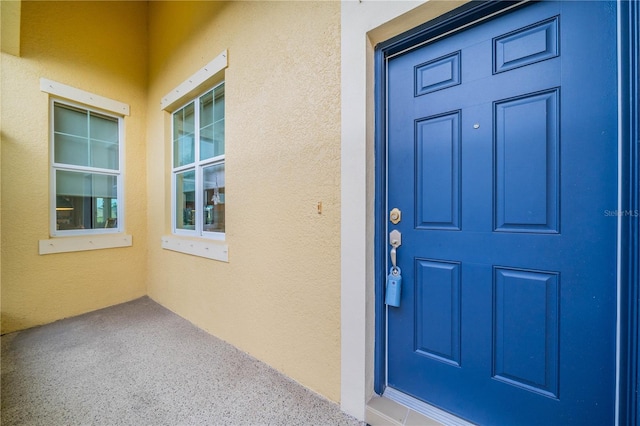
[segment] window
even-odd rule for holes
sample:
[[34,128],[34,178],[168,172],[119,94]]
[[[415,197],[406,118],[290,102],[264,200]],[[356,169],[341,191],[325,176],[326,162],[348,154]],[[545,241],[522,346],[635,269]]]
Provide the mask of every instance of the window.
[[200,236],[220,239],[224,238],[225,226],[225,99],[224,83],[220,83],[212,89],[183,106],[172,114],[172,140],[173,156],[172,179],[173,233],[178,234]]
[[122,117],[91,109],[74,104],[52,99],[52,193],[55,198],[52,202],[52,235],[74,235],[121,232],[122,224],[119,220],[122,216],[122,176],[121,171]]

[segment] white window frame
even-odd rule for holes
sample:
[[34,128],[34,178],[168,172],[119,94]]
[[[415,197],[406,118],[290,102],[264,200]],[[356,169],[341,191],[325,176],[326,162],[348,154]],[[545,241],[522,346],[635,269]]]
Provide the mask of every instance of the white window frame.
[[[70,236],[112,234],[122,233],[124,228],[124,179],[123,175],[124,157],[124,116],[83,104],[52,96],[49,101],[50,121],[50,219],[50,233],[52,237],[63,236]],[[54,120],[56,104],[97,114],[118,120],[118,169],[106,169],[88,166],[81,166],[55,162]],[[56,208],[57,200],[56,171],[86,172],[116,177],[117,193],[117,219],[116,226],[112,228],[103,228],[64,230],[57,229],[57,217]]]
[[[45,78],[40,78],[40,91],[49,95],[50,100],[47,104],[49,111],[50,123],[49,138],[53,133],[53,116],[51,98],[71,105],[75,104],[84,109],[92,109],[102,114],[122,117],[119,126],[119,163],[120,175],[118,224],[117,231],[112,230],[108,233],[92,233],[54,235],[55,227],[55,209],[56,199],[54,183],[56,179],[50,179],[49,192],[49,206],[50,233],[53,238],[39,240],[39,255],[61,253],[116,248],[132,246],[132,236],[124,233],[125,225],[125,195],[124,184],[126,180],[125,171],[125,135],[124,118],[130,115],[130,108],[128,104]],[[53,150],[51,149],[49,164],[50,176],[52,176]],[[48,146],[53,148],[53,143],[50,139]]]
[[[171,121],[166,128],[172,128],[172,112],[176,111],[179,106],[188,104],[191,99],[208,91],[204,89],[210,89],[218,82],[225,80],[225,70],[228,65],[228,53],[226,49],[161,98],[160,103],[160,109],[167,113],[165,117]],[[161,245],[163,249],[223,262],[229,262],[228,246],[226,239],[222,241],[209,238],[194,237],[186,235],[163,235]],[[175,224],[175,206],[170,202],[171,208],[169,229],[173,231]],[[171,153],[173,149],[172,136],[166,136],[165,143],[171,143]],[[173,169],[173,156],[168,162],[169,171]],[[175,192],[172,175],[171,194],[172,200]],[[225,83],[225,112],[226,110],[226,96],[227,86]],[[225,233],[229,230],[225,223]],[[229,145],[225,142],[225,151]]]
[[[175,145],[173,139],[171,142],[171,161],[172,165],[171,172],[171,210],[172,232],[174,235],[206,238],[214,240],[225,240],[226,225],[225,232],[212,232],[204,230],[204,188],[203,169],[210,166],[219,165],[225,165],[225,154],[220,155],[202,160],[200,158],[200,99],[211,92],[214,92],[214,103],[215,101],[215,90],[225,85],[224,79],[208,89],[203,91],[176,109],[171,115],[171,135],[174,135],[174,114],[193,103],[194,115],[194,162],[185,165],[177,166],[174,165],[175,153]],[[177,227],[177,195],[177,175],[191,170],[195,170],[195,227],[193,230],[180,228]]]

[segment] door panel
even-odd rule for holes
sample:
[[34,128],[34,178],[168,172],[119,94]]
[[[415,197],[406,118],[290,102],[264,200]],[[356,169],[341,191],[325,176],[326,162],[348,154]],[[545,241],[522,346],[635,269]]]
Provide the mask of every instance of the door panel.
[[493,367],[493,378],[551,397],[558,398],[559,322],[559,273],[501,268],[495,267],[494,272],[494,280]]
[[461,336],[460,317],[461,304],[460,293],[460,263],[417,259],[416,267],[416,353],[450,364],[455,365],[460,365],[460,340]]
[[617,207],[617,127],[616,114],[615,3],[606,2],[539,2],[515,10],[439,40],[388,59],[388,207],[402,210],[402,222],[387,227],[403,233],[397,256],[403,279],[401,307],[388,309],[387,385],[479,424],[613,424],[615,397],[616,283],[616,221],[603,213]]
[[460,211],[460,111],[448,114],[427,118],[416,123],[417,139],[416,154],[417,194],[416,198],[417,220],[416,227],[423,229],[459,229]]
[[494,179],[496,193],[494,206],[496,230],[508,232],[541,232],[558,233],[559,162],[559,129],[560,113],[558,109],[559,103],[559,89],[553,89],[542,93],[529,94],[495,104],[495,175]]

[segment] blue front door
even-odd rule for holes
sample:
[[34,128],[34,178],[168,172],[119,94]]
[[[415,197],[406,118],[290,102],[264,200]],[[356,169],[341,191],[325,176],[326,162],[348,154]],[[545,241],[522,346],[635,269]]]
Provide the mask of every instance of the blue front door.
[[466,29],[387,59],[388,212],[397,207],[402,215],[397,225],[388,220],[388,231],[399,230],[403,236],[396,255],[402,272],[401,305],[387,310],[387,386],[476,423],[499,425],[610,425],[614,423],[616,368],[616,236],[617,178],[616,4],[604,1],[539,2],[513,10]]

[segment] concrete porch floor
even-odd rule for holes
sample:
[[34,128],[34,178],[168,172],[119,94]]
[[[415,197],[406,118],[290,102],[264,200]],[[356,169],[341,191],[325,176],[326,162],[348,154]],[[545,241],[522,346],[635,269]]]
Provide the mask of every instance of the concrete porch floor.
[[7,334],[1,337],[1,420],[2,426],[21,425],[316,425],[364,425],[341,411],[339,406],[312,392],[254,358],[203,331],[146,297],[137,300],[28,330]]

